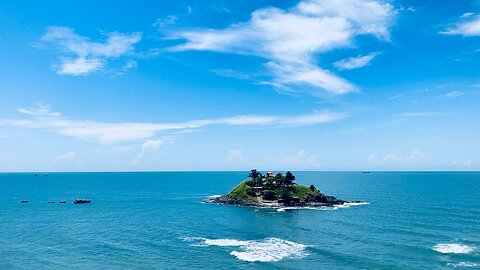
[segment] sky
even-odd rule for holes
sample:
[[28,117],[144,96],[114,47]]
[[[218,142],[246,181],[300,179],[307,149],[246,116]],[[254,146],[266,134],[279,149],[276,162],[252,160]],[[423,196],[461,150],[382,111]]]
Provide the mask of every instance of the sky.
[[225,0],[141,1],[0,1],[0,172],[51,171],[177,171],[212,170],[375,170],[480,170],[480,151],[480,1],[386,0],[286,0],[229,1]]

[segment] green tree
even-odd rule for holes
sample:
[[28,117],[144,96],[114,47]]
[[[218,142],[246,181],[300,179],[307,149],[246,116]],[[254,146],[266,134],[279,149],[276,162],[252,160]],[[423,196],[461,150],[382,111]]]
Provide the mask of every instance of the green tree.
[[287,171],[285,177],[285,181],[286,179],[285,184],[288,185],[292,185],[295,179],[295,176],[289,171]]
[[249,174],[248,177],[249,177],[253,180],[256,180],[257,178],[261,178],[261,173],[256,170],[258,169],[252,169]]
[[281,188],[280,191],[280,199],[282,199],[284,204],[286,205],[290,205],[290,204],[292,200],[292,198],[287,188]]
[[277,173],[274,178],[276,185],[275,185],[276,187],[283,186],[285,183],[285,175],[284,177],[282,173]]
[[268,200],[276,200],[276,195],[274,191],[270,190],[267,190],[263,191],[263,199]]

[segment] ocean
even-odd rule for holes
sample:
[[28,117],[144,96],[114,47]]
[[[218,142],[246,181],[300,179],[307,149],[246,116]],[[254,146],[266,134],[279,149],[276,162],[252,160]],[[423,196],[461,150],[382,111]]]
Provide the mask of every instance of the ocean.
[[[0,269],[480,269],[480,172],[371,172],[294,172],[298,183],[308,185],[313,184],[324,193],[346,200],[362,200],[369,204],[333,208],[278,210],[219,205],[201,203],[209,196],[226,193],[238,183],[246,178],[247,172],[151,172],[147,173],[46,173],[0,173]],[[86,198],[93,200],[90,204],[72,204],[73,199]]]

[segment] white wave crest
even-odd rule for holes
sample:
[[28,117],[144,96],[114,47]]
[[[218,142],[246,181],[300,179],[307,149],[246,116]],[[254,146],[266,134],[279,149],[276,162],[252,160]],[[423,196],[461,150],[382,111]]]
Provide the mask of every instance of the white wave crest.
[[468,262],[461,262],[457,263],[447,263],[447,266],[451,266],[455,268],[460,267],[480,267],[480,264],[476,263]]
[[[305,245],[277,238],[268,238],[256,241],[252,240],[245,241],[233,239],[218,239],[196,238],[185,238],[183,239],[196,240],[203,240],[203,246],[237,247],[240,250],[234,250],[229,253],[241,261],[254,262],[272,262],[279,261],[286,258],[302,258],[308,255],[308,254],[305,250],[307,246]],[[197,244],[193,244],[193,246],[200,246]]]
[[300,210],[304,209],[311,210],[319,210],[323,211],[336,210],[340,208],[347,208],[353,206],[367,205],[370,203],[366,202],[347,202],[342,204],[333,206],[329,206],[309,207],[286,207],[278,208],[277,211],[280,212],[284,212],[288,210]]
[[438,244],[434,246],[433,249],[434,250],[441,253],[446,253],[463,254],[467,254],[471,252],[476,248],[471,246],[459,244]]
[[204,243],[205,245],[218,246],[228,247],[229,246],[235,247],[236,246],[244,246],[249,244],[249,241],[241,241],[233,239],[204,239]]
[[346,202],[348,203],[344,203],[342,206],[348,207],[353,206],[368,205],[370,204],[367,202]]

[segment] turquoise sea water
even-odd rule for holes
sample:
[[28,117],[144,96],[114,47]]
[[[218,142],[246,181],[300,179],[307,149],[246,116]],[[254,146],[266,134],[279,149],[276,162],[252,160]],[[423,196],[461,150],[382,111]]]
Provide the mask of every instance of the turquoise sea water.
[[[476,269],[480,269],[480,173],[418,173],[374,172],[367,174],[356,172],[296,172],[297,182],[304,184],[313,184],[324,193],[348,200],[362,200],[371,204],[334,209],[312,209],[283,211],[207,204],[200,203],[208,196],[228,192],[230,188],[245,178],[246,172],[167,172],[163,173],[59,173],[39,174],[36,178],[33,173],[0,174],[0,269]],[[70,202],[77,198],[90,198],[93,203],[86,205],[75,205]],[[67,204],[58,204],[59,200],[67,200]]]

